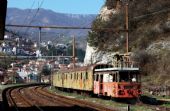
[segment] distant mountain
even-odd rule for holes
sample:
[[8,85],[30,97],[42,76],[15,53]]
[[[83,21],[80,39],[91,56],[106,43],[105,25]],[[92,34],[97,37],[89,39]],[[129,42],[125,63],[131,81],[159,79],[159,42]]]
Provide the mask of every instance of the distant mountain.
[[[6,24],[14,24],[27,25],[31,25],[50,26],[76,26],[87,27],[91,27],[92,20],[93,21],[96,17],[96,15],[92,14],[86,15],[76,14],[72,14],[58,13],[51,10],[42,9],[42,8],[38,10],[36,9],[23,9],[25,10],[14,8],[9,8],[8,7],[7,12]],[[46,35],[52,34],[51,31],[56,34],[54,34],[50,36],[53,36],[57,34],[56,33],[61,33],[64,35],[86,36],[88,31],[86,30],[63,30],[45,29],[46,30],[42,29],[49,34]],[[25,28],[10,28],[10,30],[18,30],[15,32],[31,34],[29,33],[38,33],[37,28],[36,30]]]

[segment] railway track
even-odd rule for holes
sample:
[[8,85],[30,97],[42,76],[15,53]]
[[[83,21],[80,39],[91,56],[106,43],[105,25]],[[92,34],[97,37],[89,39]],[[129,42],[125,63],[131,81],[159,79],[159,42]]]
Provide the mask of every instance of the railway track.
[[73,98],[75,99],[71,98],[70,98],[63,96],[53,93],[52,93],[48,91],[43,87],[39,88],[41,87],[37,88],[37,93],[38,91],[40,95],[41,94],[45,96],[48,96],[50,98],[54,98],[56,100],[60,100],[60,102],[64,102],[71,103],[74,105],[78,105],[82,107],[86,107],[97,110],[100,110],[105,111],[103,110],[112,111],[116,109],[112,109],[105,106],[100,105],[102,104],[98,105],[100,104],[95,104],[93,103],[80,100]]
[[37,86],[33,85],[35,86],[29,86],[15,87],[9,88],[6,92],[6,101],[8,104],[8,109],[6,110],[13,111],[53,111],[59,110],[64,111],[102,111],[115,111],[115,109],[112,109],[108,107],[96,104],[83,101],[71,98],[69,98],[59,95],[49,92],[41,85],[42,86]]
[[28,97],[24,96],[23,95],[23,91],[22,93],[23,87],[13,88],[13,87],[9,89],[9,91],[8,89],[6,95],[8,103],[8,110],[14,111],[12,110],[19,111],[25,109],[33,110],[32,109],[35,111],[43,111],[43,109],[41,109],[38,105],[34,104],[34,102],[29,100]]
[[[33,85],[34,86],[27,86],[15,87],[9,88],[6,92],[6,100],[8,104],[8,108],[4,110],[15,111],[57,111],[55,110],[64,111],[106,111],[115,111],[119,109],[115,108],[112,108],[104,106],[100,104],[95,104],[91,102],[84,101],[77,99],[73,98],[69,98],[64,96],[59,95],[55,93],[50,92],[47,90],[45,85],[39,85],[41,86]],[[139,106],[143,106],[153,110],[154,111],[170,111],[170,109],[160,105],[155,105],[143,104],[142,102],[135,105]],[[127,109],[121,110],[120,108],[119,111],[127,111]]]

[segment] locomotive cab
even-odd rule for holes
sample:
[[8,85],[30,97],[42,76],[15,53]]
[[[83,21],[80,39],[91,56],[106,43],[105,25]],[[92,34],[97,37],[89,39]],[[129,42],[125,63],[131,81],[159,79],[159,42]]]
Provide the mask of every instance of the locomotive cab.
[[94,70],[94,94],[102,95],[106,96],[110,96],[114,98],[137,98],[141,93],[141,81],[139,68],[137,66],[135,62],[130,61],[129,56],[125,55],[116,55],[116,60],[112,66],[112,67],[99,67]]
[[141,93],[141,83],[139,71],[131,71],[125,70],[127,71],[119,71],[118,74],[117,90],[116,96],[120,98],[134,98],[138,97]]

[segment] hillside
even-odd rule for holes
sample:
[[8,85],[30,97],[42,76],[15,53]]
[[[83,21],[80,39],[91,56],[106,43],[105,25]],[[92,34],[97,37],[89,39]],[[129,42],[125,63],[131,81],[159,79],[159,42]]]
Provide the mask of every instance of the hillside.
[[[59,13],[55,12],[51,10],[42,9],[42,8],[38,10],[36,9],[23,9],[25,10],[14,8],[8,8],[7,11],[6,24],[30,25],[49,26],[74,26],[87,27],[91,27],[92,20],[93,21],[96,17],[96,15],[92,14],[83,15],[79,14],[75,14]],[[42,31],[42,38],[44,41],[53,40],[60,36],[69,36],[74,35],[77,37],[86,37],[88,33],[89,30],[71,30],[67,29],[67,30],[44,29]],[[37,29],[25,28],[17,28],[5,27],[8,29],[18,33],[22,36],[31,38],[35,40],[37,39],[38,31]]]
[[[169,48],[170,42],[170,0],[130,0],[129,3],[129,29],[130,27],[129,34],[129,51],[136,53],[136,58],[140,63],[141,69],[144,76],[144,83],[149,84],[166,84],[166,85],[170,84],[170,74],[169,76],[170,68],[170,63],[169,65],[170,60],[169,55],[170,57],[170,46]],[[123,3],[118,0],[106,0],[106,4],[102,7],[101,12],[93,23],[92,25],[93,29],[89,34],[88,40],[89,46],[96,47],[98,51],[116,52],[117,51],[121,52],[125,52],[125,33],[120,31],[120,32],[109,31],[103,30],[95,30],[101,28],[105,28],[120,29],[124,29],[125,25],[125,14],[124,10]]]

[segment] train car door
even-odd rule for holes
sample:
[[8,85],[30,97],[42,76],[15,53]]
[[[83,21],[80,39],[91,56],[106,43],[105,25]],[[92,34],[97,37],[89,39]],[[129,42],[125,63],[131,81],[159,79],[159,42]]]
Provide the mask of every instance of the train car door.
[[103,94],[103,74],[100,74],[99,77],[99,94]]
[[65,76],[63,72],[61,76],[62,82],[62,87],[64,87],[64,76]]

